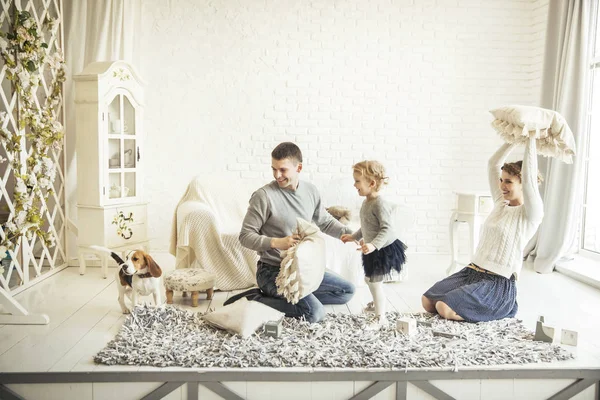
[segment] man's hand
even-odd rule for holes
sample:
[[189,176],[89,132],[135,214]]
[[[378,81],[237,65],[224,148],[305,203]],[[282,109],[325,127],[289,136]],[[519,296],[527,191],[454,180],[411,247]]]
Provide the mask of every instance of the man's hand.
[[343,234],[340,238],[343,243],[349,242],[354,240],[352,236],[353,235],[347,234]]
[[376,250],[375,246],[370,243],[365,244],[364,242],[365,241],[361,239],[359,244],[360,246],[360,248],[359,248],[365,255],[370,253]]
[[280,238],[272,238],[271,241],[271,248],[274,248],[282,250],[286,250],[295,245],[299,242],[300,238],[298,235],[291,235],[286,237]]

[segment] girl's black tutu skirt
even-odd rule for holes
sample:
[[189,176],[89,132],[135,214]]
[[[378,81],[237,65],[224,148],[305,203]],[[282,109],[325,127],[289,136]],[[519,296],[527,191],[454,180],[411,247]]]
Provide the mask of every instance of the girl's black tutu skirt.
[[385,247],[368,254],[363,254],[362,257],[365,276],[369,278],[371,282],[379,282],[390,278],[392,271],[401,272],[403,266],[406,262],[406,258],[405,251],[407,247],[404,243],[397,239],[389,245]]

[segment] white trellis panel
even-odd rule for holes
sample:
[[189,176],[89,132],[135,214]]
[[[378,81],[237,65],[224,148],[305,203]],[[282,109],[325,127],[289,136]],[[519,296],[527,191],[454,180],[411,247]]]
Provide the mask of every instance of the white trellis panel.
[[[49,249],[42,240],[35,235],[29,240],[24,237],[18,240],[11,254],[10,265],[4,265],[4,272],[0,277],[0,304],[4,305],[4,311],[13,315],[0,315],[0,323],[47,323],[47,318],[31,316],[11,296],[17,293],[60,270],[67,266],[66,241],[65,156],[65,139],[59,150],[50,150],[49,156],[57,166],[56,178],[53,185],[54,191],[47,200],[39,199],[41,205],[40,209],[45,221],[44,230],[52,232],[56,239],[56,245]],[[47,50],[49,55],[59,50],[63,52],[62,5],[60,0],[0,0],[0,31],[7,33],[12,25],[15,9],[28,11],[36,21],[43,40],[48,46]],[[3,127],[14,133],[18,128],[19,100],[12,82],[7,79],[5,62],[0,57],[0,111],[6,111],[8,115]],[[11,218],[14,212],[13,202],[14,173],[9,162],[0,163],[0,224]],[[45,63],[40,68],[40,84],[37,90],[36,106],[40,110],[50,94],[51,83],[54,78],[52,69]],[[22,165],[31,151],[31,143],[22,135]],[[49,31],[43,23],[46,17],[54,18],[60,26],[53,32]],[[61,105],[54,113],[58,120],[64,123],[64,98]],[[4,145],[0,143],[0,157],[11,159],[10,155]]]

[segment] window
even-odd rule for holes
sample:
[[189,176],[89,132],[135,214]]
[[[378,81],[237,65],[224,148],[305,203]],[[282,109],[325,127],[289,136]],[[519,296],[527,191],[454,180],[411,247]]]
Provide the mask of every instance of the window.
[[587,145],[585,157],[585,194],[584,198],[581,243],[582,252],[591,255],[600,256],[600,142],[600,8],[597,4],[593,11],[592,32],[592,53],[590,67],[590,95],[588,104],[587,139]]

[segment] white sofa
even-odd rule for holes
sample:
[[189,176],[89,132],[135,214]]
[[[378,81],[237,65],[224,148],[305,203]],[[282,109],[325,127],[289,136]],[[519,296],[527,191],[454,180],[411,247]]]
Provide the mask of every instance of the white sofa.
[[[255,252],[240,245],[238,237],[252,192],[268,182],[262,181],[235,181],[225,178],[221,179],[211,175],[201,176],[193,178],[174,213],[170,252],[176,257],[176,268],[201,267],[216,274],[216,288],[223,290],[242,289],[256,285],[255,279],[256,265],[258,258]],[[327,247],[327,268],[337,273],[354,284],[361,285],[363,280],[361,257],[354,244],[348,243],[344,244],[338,239],[325,235]],[[350,180],[337,182],[314,182],[320,190],[324,206],[342,205],[355,209],[353,225],[357,226],[358,212],[361,200],[357,195]]]

